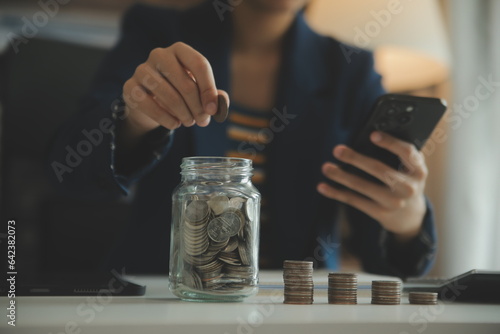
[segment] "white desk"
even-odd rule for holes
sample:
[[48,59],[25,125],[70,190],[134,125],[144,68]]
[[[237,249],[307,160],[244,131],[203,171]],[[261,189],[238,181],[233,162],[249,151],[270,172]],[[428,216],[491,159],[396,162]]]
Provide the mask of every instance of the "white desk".
[[[359,275],[360,291],[358,297],[358,305],[327,305],[326,286],[327,272],[315,272],[316,291],[314,305],[283,305],[282,287],[273,285],[282,285],[281,272],[267,272],[261,274],[261,283],[268,285],[261,289],[258,295],[240,303],[197,303],[181,301],[169,293],[166,277],[139,277],[132,280],[147,285],[146,295],[142,297],[116,297],[99,300],[86,297],[17,297],[17,324],[15,328],[7,325],[7,318],[1,314],[0,333],[45,334],[73,333],[90,334],[132,333],[136,334],[157,333],[243,333],[247,334],[260,333],[350,333],[394,333],[398,334],[467,333],[500,333],[500,305],[441,303],[436,306],[408,305],[407,296],[403,297],[401,305],[395,306],[371,305],[369,285],[374,276]],[[7,297],[2,297],[0,301],[2,312],[6,312]]]

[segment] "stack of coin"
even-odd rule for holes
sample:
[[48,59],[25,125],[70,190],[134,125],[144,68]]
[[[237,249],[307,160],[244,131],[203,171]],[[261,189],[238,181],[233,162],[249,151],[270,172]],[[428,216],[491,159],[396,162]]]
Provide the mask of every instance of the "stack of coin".
[[371,304],[390,305],[399,305],[401,300],[401,281],[372,281],[372,297]]
[[223,263],[217,259],[207,264],[198,266],[197,269],[198,272],[204,287],[209,288],[218,287],[220,284],[219,280],[222,276],[221,272]]
[[286,260],[283,265],[284,273],[283,272],[284,282],[284,304],[312,304],[313,302],[314,287],[312,275],[313,273],[313,263],[309,261],[294,261]]
[[438,294],[435,292],[410,292],[409,295],[409,300],[410,304],[431,305],[435,305],[437,304]]
[[194,271],[192,271],[184,270],[183,272],[184,284],[185,284],[196,289],[202,289],[203,285],[201,279],[198,274]]
[[204,253],[209,248],[209,239],[206,233],[206,229],[209,219],[209,209],[207,203],[203,201],[195,200],[190,203],[186,208],[185,215],[184,232],[183,236],[184,236],[185,251],[187,255],[196,257]]
[[252,251],[255,238],[253,230],[257,224],[258,214],[253,200],[237,196],[230,198],[219,193],[208,195],[194,195],[184,202],[180,211],[182,216],[182,246],[179,251],[183,253],[184,265],[184,284],[196,290],[206,290],[215,291],[241,289],[256,282],[256,270],[252,269],[251,264],[255,262],[256,252]]
[[357,304],[357,275],[354,273],[329,273],[328,278],[328,304]]
[[255,274],[255,270],[250,266],[234,265],[225,265],[224,270],[226,277],[233,279],[233,283],[235,284],[239,282],[243,282],[246,278]]

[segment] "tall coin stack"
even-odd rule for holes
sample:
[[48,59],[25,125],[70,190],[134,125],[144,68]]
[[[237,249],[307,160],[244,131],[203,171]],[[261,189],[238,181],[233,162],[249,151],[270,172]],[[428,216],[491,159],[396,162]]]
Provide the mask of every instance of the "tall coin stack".
[[434,292],[410,292],[409,295],[409,300],[410,304],[431,305],[435,305],[437,304],[438,294]]
[[388,305],[399,305],[401,300],[401,281],[372,281],[372,297],[371,304]]
[[284,304],[312,304],[313,302],[314,287],[312,273],[313,275],[313,262],[307,261],[296,261],[286,260],[283,265],[284,273],[283,271],[284,283]]
[[357,275],[354,273],[329,273],[328,278],[328,304],[357,304]]

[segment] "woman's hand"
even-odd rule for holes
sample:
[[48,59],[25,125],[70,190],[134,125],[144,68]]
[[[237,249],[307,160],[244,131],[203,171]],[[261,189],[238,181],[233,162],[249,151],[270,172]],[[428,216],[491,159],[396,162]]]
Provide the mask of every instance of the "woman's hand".
[[124,84],[123,95],[126,105],[126,113],[125,126],[127,134],[133,137],[137,137],[161,125],[166,128],[172,130],[183,125],[187,127],[197,124],[203,127],[209,124],[211,116],[217,112],[217,101],[218,95],[223,94],[229,106],[229,98],[226,92],[217,90],[211,66],[205,57],[188,45],[178,42],[169,47],[153,49],[146,62],[138,66],[132,77]]
[[409,240],[419,233],[426,210],[425,198],[423,193],[428,172],[423,154],[417,150],[413,144],[398,139],[386,133],[374,132],[370,138],[374,144],[397,155],[403,163],[403,170],[398,171],[373,158],[361,154],[344,145],[339,145],[334,148],[333,154],[338,160],[356,167],[381,180],[384,184],[377,184],[355,175],[344,171],[335,164],[328,162],[323,165],[322,170],[326,177],[355,191],[337,189],[325,183],[318,184],[317,189],[324,196],[342,202],[360,210],[379,222],[385,229],[396,234],[397,238],[402,242]]

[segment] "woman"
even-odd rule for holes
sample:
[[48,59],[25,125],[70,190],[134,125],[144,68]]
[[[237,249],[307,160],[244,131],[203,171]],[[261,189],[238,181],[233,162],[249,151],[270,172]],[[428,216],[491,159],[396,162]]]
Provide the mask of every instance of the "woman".
[[[373,133],[371,139],[377,145],[398,155],[402,161],[413,161],[402,171],[394,170],[378,161],[362,155],[342,144],[361,126],[374,100],[383,93],[379,76],[374,72],[372,54],[356,49],[348,59],[343,55],[350,47],[310,31],[301,10],[309,0],[245,0],[226,3],[207,1],[199,6],[184,12],[138,5],[129,10],[124,20],[121,40],[105,61],[81,115],[66,128],[53,151],[53,161],[63,161],[68,147],[75,147],[93,130],[100,131],[106,144],[98,145],[72,170],[53,168],[62,187],[81,193],[111,197],[126,194],[134,184],[135,224],[129,228],[111,263],[136,272],[167,272],[171,191],[179,181],[179,167],[182,157],[195,155],[234,156],[252,158],[256,169],[254,180],[264,198],[262,217],[260,262],[262,267],[279,267],[284,259],[302,259],[310,257],[331,268],[338,267],[338,237],[337,218],[341,202],[346,204],[346,215],[351,231],[350,246],[368,272],[403,276],[420,275],[428,269],[434,257],[435,235],[431,210],[423,194],[427,172],[423,156],[412,145],[382,133]],[[379,185],[342,171],[337,165],[338,161],[351,164],[386,182],[388,174],[395,183]],[[231,103],[230,119],[221,125],[209,122],[218,109],[218,94]],[[353,190],[341,190],[330,185],[328,181],[335,181]],[[109,119],[109,134],[99,125]]]

